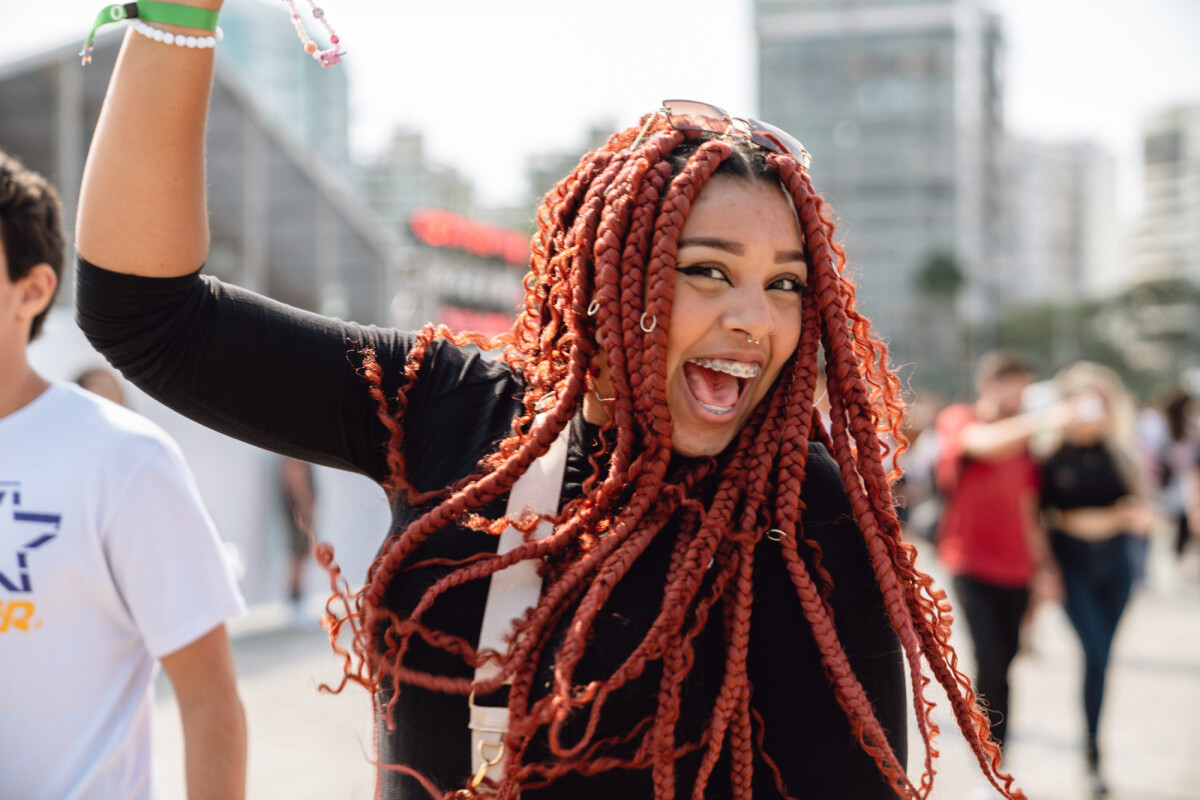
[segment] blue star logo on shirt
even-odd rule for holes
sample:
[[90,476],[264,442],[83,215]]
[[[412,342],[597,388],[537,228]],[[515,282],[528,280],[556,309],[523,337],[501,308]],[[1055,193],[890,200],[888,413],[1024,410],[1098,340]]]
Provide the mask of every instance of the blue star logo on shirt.
[[0,588],[13,593],[30,593],[32,589],[28,565],[28,554],[57,537],[61,522],[61,515],[53,512],[24,511],[21,507],[21,489],[19,481],[0,481],[0,531],[6,535],[0,536],[0,542],[12,542],[9,533],[16,533],[15,571],[10,564],[0,565]]

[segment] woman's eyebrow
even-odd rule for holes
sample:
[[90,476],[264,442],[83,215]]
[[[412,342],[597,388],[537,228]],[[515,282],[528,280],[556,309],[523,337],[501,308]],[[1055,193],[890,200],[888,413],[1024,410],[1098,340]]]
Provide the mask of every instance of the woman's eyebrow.
[[690,237],[679,241],[677,247],[682,248],[692,246],[697,246],[708,247],[725,251],[735,255],[741,256],[745,254],[745,249],[743,245],[739,243],[715,237]]
[[[714,237],[690,237],[679,241],[677,247],[681,249],[692,246],[707,247],[724,251],[742,257],[745,253],[745,247],[741,243]],[[779,264],[795,262],[806,262],[807,258],[803,250],[778,251],[775,258],[775,263]]]

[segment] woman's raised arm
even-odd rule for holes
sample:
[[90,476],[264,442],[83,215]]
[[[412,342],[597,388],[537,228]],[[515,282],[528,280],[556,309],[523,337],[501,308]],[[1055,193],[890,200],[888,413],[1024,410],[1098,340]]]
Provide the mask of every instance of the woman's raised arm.
[[[180,275],[196,271],[206,259],[209,238],[205,191],[205,132],[215,50],[167,45],[132,32],[126,35],[95,131],[83,175],[77,226],[77,248],[83,259],[114,271],[155,277]],[[223,0],[174,0],[178,4],[219,11]],[[160,24],[164,30],[198,36],[209,35],[208,31]]]

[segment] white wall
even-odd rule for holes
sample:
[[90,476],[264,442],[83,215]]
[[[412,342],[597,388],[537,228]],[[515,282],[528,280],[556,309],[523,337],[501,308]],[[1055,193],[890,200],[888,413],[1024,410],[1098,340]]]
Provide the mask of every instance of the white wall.
[[[284,512],[276,477],[278,456],[214,432],[175,413],[122,380],[131,408],[159,424],[178,442],[197,479],[200,490],[224,541],[232,545],[245,569],[241,584],[248,603],[253,605],[279,601],[286,597],[287,544]],[[318,504],[316,531],[319,538],[334,545],[336,559],[353,588],[360,583],[388,529],[390,513],[383,491],[372,481],[360,475],[321,467],[315,469]],[[61,305],[53,309],[42,336],[30,346],[29,357],[35,369],[49,380],[69,380],[86,368],[106,365],[103,358],[93,350],[75,324],[71,308]],[[311,562],[305,584],[311,593],[328,594],[328,580],[323,570]]]

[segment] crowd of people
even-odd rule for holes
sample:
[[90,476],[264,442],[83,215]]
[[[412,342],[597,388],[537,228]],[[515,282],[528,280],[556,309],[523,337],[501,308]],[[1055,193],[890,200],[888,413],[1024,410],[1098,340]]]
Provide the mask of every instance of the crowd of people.
[[[1114,372],[1076,363],[1052,379],[1053,400],[1028,408],[1033,371],[1018,355],[994,352],[979,361],[975,401],[908,415],[884,345],[859,310],[829,207],[808,176],[812,156],[784,130],[695,101],[668,100],[588,154],[540,202],[524,301],[510,332],[495,339],[431,326],[412,332],[356,324],[298,310],[202,274],[209,247],[204,147],[219,0],[112,5],[109,16],[141,15],[124,44],[90,146],[77,213],[77,321],[95,348],[136,387],[203,425],[286,456],[282,476],[294,522],[289,590],[295,603],[313,531],[311,462],[363,473],[388,491],[393,517],[369,572],[326,620],[350,685],[374,697],[379,798],[419,798],[927,798],[935,775],[934,681],[994,797],[1024,798],[1007,769],[1009,672],[1031,604],[1041,595],[1061,599],[1085,654],[1082,708],[1093,793],[1104,794],[1099,723],[1111,645],[1160,512],[1171,518],[1181,553],[1196,530],[1198,469],[1190,400],[1172,398],[1160,427],[1141,419]],[[174,442],[124,406],[102,374],[80,375],[81,388],[41,378],[26,357],[54,298],[66,257],[57,196],[47,181],[0,154],[0,524],[21,534],[15,559],[0,572],[6,695],[0,715],[0,775],[7,794],[30,798],[156,797],[148,740],[150,678],[156,661],[166,670],[183,712],[188,797],[236,800],[245,794],[246,727],[224,620],[245,610],[212,524]],[[900,521],[933,537],[974,655],[974,676],[960,669],[947,593],[918,568]],[[887,453],[907,433],[905,501],[897,505]],[[317,544],[314,555],[336,579],[339,569],[328,546]],[[306,51],[326,64],[338,59],[306,39]],[[921,741],[910,759],[909,721]]]
[[998,351],[984,355],[977,365],[974,403],[956,403],[939,410],[918,403],[910,410],[909,449],[902,457],[906,473],[898,493],[909,537],[933,543],[939,563],[951,577],[955,602],[965,622],[975,660],[975,685],[991,717],[993,738],[1004,748],[1009,714],[1009,672],[1039,601],[1061,602],[1083,652],[1082,712],[1086,727],[1084,749],[1091,793],[1098,798],[1108,793],[1101,762],[1100,723],[1107,671],[1116,631],[1134,587],[1145,579],[1150,538],[1168,528],[1179,571],[1200,583],[1200,571],[1188,550],[1200,512],[1200,441],[1196,404],[1179,388],[1140,409],[1116,372],[1102,365],[1082,361],[1065,367],[1048,380],[1035,383],[1035,370],[1021,354]]

